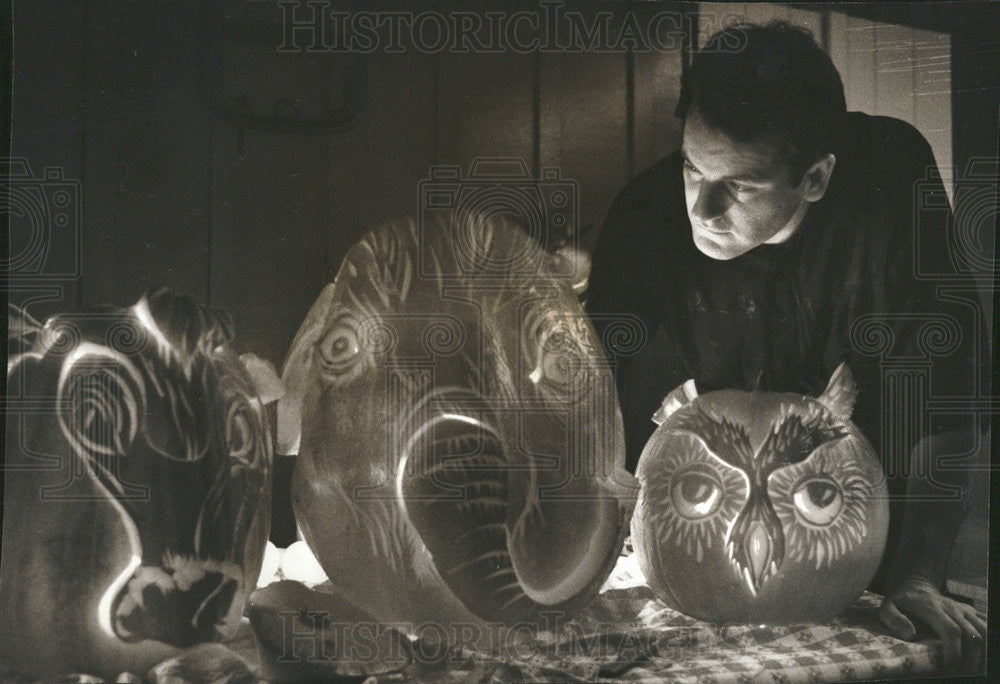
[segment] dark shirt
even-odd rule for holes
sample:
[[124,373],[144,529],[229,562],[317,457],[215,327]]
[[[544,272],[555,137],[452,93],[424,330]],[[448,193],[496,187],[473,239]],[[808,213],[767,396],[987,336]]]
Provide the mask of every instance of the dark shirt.
[[[912,126],[895,119],[850,113],[826,196],[811,205],[795,234],[783,244],[761,245],[726,262],[705,257],[694,245],[686,211],[680,153],[671,154],[632,180],[613,202],[595,249],[586,305],[616,369],[626,435],[628,469],[633,470],[655,425],[650,419],[666,394],[689,378],[694,378],[700,393],[722,388],[787,391],[818,396],[841,361],[847,360],[860,388],[852,419],[880,453],[893,497],[902,496],[907,469],[903,464],[918,438],[949,427],[949,417],[925,410],[929,387],[936,395],[970,397],[976,355],[970,345],[975,324],[970,307],[943,301],[936,291],[938,281],[917,276],[914,245],[919,243],[921,272],[955,273],[949,241],[949,211],[943,185],[928,172],[936,168],[930,146]],[[900,381],[913,390],[913,397],[887,406]],[[620,327],[640,323],[643,333],[622,336]],[[933,208],[915,214],[915,200]]]

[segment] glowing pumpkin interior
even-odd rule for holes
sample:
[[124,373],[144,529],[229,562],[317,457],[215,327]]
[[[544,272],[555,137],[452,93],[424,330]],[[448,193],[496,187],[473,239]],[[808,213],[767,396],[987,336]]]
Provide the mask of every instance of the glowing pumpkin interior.
[[109,678],[124,670],[142,671],[180,648],[231,636],[239,624],[245,599],[258,577],[269,525],[272,449],[257,379],[261,372],[231,349],[232,331],[227,317],[161,289],[146,296],[132,307],[60,314],[40,325],[20,310],[12,311],[9,376],[14,408],[9,418],[0,611],[6,617],[0,631],[0,662],[23,675],[48,679],[82,671]]
[[865,590],[881,560],[889,523],[885,479],[872,447],[849,418],[856,390],[848,368],[842,364],[819,399],[792,394],[724,390],[708,393],[680,406],[662,422],[645,447],[636,470],[641,489],[631,528],[639,563],[650,585],[669,606],[697,618],[712,622],[784,623],[827,620],[839,613]]

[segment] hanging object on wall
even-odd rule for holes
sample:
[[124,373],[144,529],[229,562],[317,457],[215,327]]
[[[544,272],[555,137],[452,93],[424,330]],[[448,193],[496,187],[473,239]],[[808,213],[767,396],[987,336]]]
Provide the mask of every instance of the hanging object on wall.
[[280,395],[276,374],[270,365],[252,357],[241,360],[232,349],[233,332],[228,317],[161,289],[143,297],[135,306],[52,316],[41,326],[22,311],[12,309],[8,391],[8,431],[5,472],[0,609],[3,616],[0,663],[22,675],[49,678],[82,671],[106,678],[123,671],[142,672],[180,648],[232,636],[260,570],[270,519],[272,445],[262,405]]
[[[219,120],[239,130],[306,135],[322,135],[336,132],[350,125],[356,116],[361,105],[364,71],[364,56],[353,50],[331,51],[320,40],[328,29],[323,29],[322,6],[303,5],[297,12],[314,12],[319,15],[314,23],[300,21],[304,26],[291,33],[288,25],[292,8],[273,3],[240,1],[207,5],[202,15],[198,80],[202,97]],[[312,39],[307,35],[310,30],[316,34]]]
[[641,490],[632,524],[632,542],[648,583],[668,605],[688,615],[714,623],[739,622],[766,623],[821,622],[837,615],[864,591],[880,563],[888,530],[888,501],[885,480],[873,448],[850,420],[857,391],[848,366],[840,365],[820,398],[780,393],[721,390],[673,402],[640,456],[637,472]]
[[461,626],[530,621],[544,611],[572,609],[594,596],[612,568],[622,546],[635,496],[634,480],[624,469],[624,444],[613,379],[600,344],[573,291],[573,276],[551,269],[551,257],[507,219],[441,213],[421,223],[388,224],[369,233],[351,248],[334,282],[323,290],[294,339],[282,373],[287,393],[278,406],[279,450],[299,455],[293,480],[293,502],[299,527],[336,589],[383,623],[442,626],[437,639],[481,642],[490,632]]

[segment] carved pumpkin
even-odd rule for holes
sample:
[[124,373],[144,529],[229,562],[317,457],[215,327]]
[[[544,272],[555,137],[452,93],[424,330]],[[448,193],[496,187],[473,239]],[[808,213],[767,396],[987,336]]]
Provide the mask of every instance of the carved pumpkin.
[[632,523],[632,537],[639,563],[650,585],[668,605],[691,616],[711,622],[783,623],[826,620],[838,614],[866,588],[880,563],[887,534],[888,510],[886,483],[872,447],[849,419],[857,392],[848,367],[842,364],[819,399],[791,394],[724,390],[707,393],[675,408],[654,433],[641,454],[636,473],[642,487]]
[[621,549],[635,495],[634,481],[624,469],[623,437],[613,381],[596,336],[572,289],[572,278],[555,275],[546,253],[519,229],[503,221],[458,215],[426,225],[390,224],[369,233],[350,250],[333,284],[324,289],[294,341],[282,375],[288,393],[278,406],[279,450],[299,453],[293,480],[293,504],[300,529],[336,588],[379,620],[418,626],[426,622],[443,625],[528,621],[540,611],[575,606],[596,594]]
[[108,678],[124,670],[142,672],[177,649],[230,635],[241,617],[246,596],[255,586],[269,527],[271,446],[257,389],[230,345],[231,325],[211,311],[161,289],[130,308],[54,316],[42,326],[15,310],[10,350],[8,430],[0,592],[2,663],[22,674],[48,678],[72,672],[88,672]]

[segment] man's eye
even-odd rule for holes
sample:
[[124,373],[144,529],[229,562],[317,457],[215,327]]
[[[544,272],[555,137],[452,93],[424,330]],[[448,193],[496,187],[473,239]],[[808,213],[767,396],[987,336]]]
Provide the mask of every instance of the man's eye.
[[685,160],[683,163],[683,169],[685,173],[691,176],[699,176],[701,175],[693,165],[689,161]]
[[755,189],[751,186],[742,183],[736,182],[730,182],[728,185],[730,190],[735,193],[742,194],[746,194],[751,192]]

